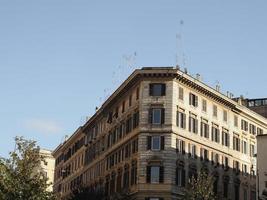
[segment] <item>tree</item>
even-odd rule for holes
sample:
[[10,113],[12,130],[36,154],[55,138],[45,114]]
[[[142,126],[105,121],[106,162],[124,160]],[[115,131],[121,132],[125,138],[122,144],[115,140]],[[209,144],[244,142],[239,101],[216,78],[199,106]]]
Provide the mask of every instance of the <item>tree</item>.
[[215,196],[213,192],[213,181],[214,181],[212,177],[207,175],[208,174],[204,171],[201,171],[196,178],[193,175],[192,179],[189,180],[189,185],[186,191],[185,199],[188,200],[215,200]]
[[68,199],[71,200],[103,200],[104,198],[104,192],[101,190],[95,191],[97,190],[93,190],[87,187],[80,187],[78,188],[72,192],[72,194],[70,198]]
[[27,140],[22,137],[15,137],[15,148],[13,152],[10,152],[8,159],[0,158],[0,200],[54,200],[55,196],[50,192],[46,190],[49,185],[47,183],[47,178],[41,170],[41,163],[44,159],[40,154],[40,148],[36,146],[36,142],[31,140]]

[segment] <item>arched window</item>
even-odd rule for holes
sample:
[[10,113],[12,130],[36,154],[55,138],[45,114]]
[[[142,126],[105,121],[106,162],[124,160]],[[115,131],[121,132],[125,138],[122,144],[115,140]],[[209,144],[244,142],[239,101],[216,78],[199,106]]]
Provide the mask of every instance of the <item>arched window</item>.
[[137,182],[137,161],[135,160],[132,161],[131,172],[131,185],[135,185]]
[[119,168],[117,174],[117,185],[116,190],[117,192],[121,192],[122,186],[121,188],[122,178],[122,170],[123,169]]
[[123,186],[125,189],[129,188],[129,164],[125,164],[124,168],[123,181]]
[[175,179],[176,177],[175,181],[176,179],[176,185],[179,187],[185,187],[185,175],[184,162],[182,161],[178,162],[177,163],[176,171],[176,175]]

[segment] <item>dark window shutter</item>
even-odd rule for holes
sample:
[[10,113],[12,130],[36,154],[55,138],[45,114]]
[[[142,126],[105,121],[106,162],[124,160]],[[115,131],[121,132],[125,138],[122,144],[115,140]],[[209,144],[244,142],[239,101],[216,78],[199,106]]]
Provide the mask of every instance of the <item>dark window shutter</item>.
[[161,110],[161,124],[164,124],[165,122],[165,109],[163,107]]
[[159,182],[162,183],[164,182],[164,167],[162,166],[160,166],[160,171]]
[[187,114],[183,113],[183,127],[185,130],[186,126],[186,115]]
[[186,170],[182,169],[182,173],[181,182],[181,186],[184,187],[185,187],[185,171]]
[[151,177],[151,166],[147,166],[147,174],[146,175],[147,183],[150,183]]
[[194,104],[195,102],[195,107],[198,107],[198,96],[195,96],[195,101]]
[[192,105],[192,95],[193,94],[189,93],[189,105]]
[[152,96],[153,96],[153,84],[149,84],[149,95]]
[[175,184],[178,185],[178,166],[176,169],[175,182]]
[[161,136],[161,150],[164,150],[165,144],[165,137],[163,136]]
[[192,121],[190,116],[189,119],[189,130],[191,133],[191,121]]
[[176,137],[176,153],[180,152],[179,151],[179,141]]
[[179,128],[180,125],[179,124],[179,111],[177,111],[176,114],[176,124]]
[[196,131],[194,132],[198,133],[198,120],[196,118],[195,122],[196,124],[195,125],[195,129]]
[[149,123],[152,124],[153,118],[153,111],[152,113],[153,109],[151,107],[149,110],[149,114],[148,119],[149,117]]
[[204,134],[203,129],[205,126],[205,125],[202,121],[200,124],[200,135],[203,136]]
[[164,96],[166,95],[166,84],[162,84],[161,88],[162,86],[161,91],[161,95]]
[[151,143],[152,137],[151,136],[147,136],[147,150],[151,150]]

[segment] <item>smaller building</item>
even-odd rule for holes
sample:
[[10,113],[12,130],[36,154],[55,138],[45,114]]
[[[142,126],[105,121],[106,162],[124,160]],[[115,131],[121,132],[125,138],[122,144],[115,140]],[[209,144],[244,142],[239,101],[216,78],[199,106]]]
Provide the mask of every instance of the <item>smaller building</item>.
[[53,156],[52,155],[52,151],[44,149],[40,149],[40,155],[43,156],[44,160],[41,164],[41,169],[44,173],[45,175],[48,179],[48,184],[50,184],[49,188],[48,186],[48,191],[53,191],[54,175],[55,160]]
[[238,98],[234,98],[235,101],[241,101],[243,105],[247,107],[253,111],[265,117],[266,119],[267,117],[267,98],[250,99],[245,99],[242,97]]
[[266,162],[267,154],[266,148],[267,140],[267,135],[265,134],[263,135],[258,135],[257,138],[257,162],[258,174],[257,187],[258,199],[262,199],[263,200],[267,199],[267,166]]

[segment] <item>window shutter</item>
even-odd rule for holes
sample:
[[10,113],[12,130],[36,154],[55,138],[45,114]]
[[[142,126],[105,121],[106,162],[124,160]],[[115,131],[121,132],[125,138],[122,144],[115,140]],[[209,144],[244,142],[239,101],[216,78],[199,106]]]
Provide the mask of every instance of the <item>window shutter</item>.
[[161,124],[164,124],[165,122],[165,109],[163,107],[161,110]]
[[214,131],[215,131],[213,126],[212,129],[212,141],[214,141]]
[[189,105],[192,105],[192,95],[193,94],[189,93]]
[[177,127],[180,127],[179,122],[179,111],[177,111],[176,114],[176,123]]
[[203,136],[204,134],[203,129],[205,125],[202,121],[200,124],[200,135]]
[[162,84],[162,89],[161,87],[162,91],[161,89],[161,95],[164,96],[166,95],[166,84]]
[[151,143],[152,137],[151,136],[147,136],[147,150],[151,150]]
[[224,142],[224,132],[222,132],[222,145],[226,144]]
[[186,126],[186,114],[185,113],[181,114],[183,115],[183,127],[185,130]]
[[165,144],[165,137],[163,136],[161,136],[161,150],[164,150]]
[[179,141],[176,137],[176,153],[180,152],[179,151]]
[[162,183],[164,182],[164,167],[162,166],[160,166],[160,171],[159,182]]
[[176,167],[176,171],[175,180],[175,184],[178,185],[178,167]]
[[149,124],[152,124],[153,118],[153,109],[151,107],[149,110],[149,117],[148,115],[149,120]]
[[185,187],[185,169],[182,169],[182,173],[181,182],[181,186],[184,187]]
[[147,183],[150,183],[151,177],[151,166],[147,166],[147,174],[146,175]]
[[194,104],[195,102],[195,107],[198,107],[198,96],[195,96],[195,101]]
[[191,124],[192,120],[190,116],[189,118],[189,132],[191,132]]
[[153,96],[153,84],[149,84],[149,95],[152,96]]
[[195,131],[197,135],[198,131],[198,121],[199,120],[195,119],[195,129],[197,131]]

